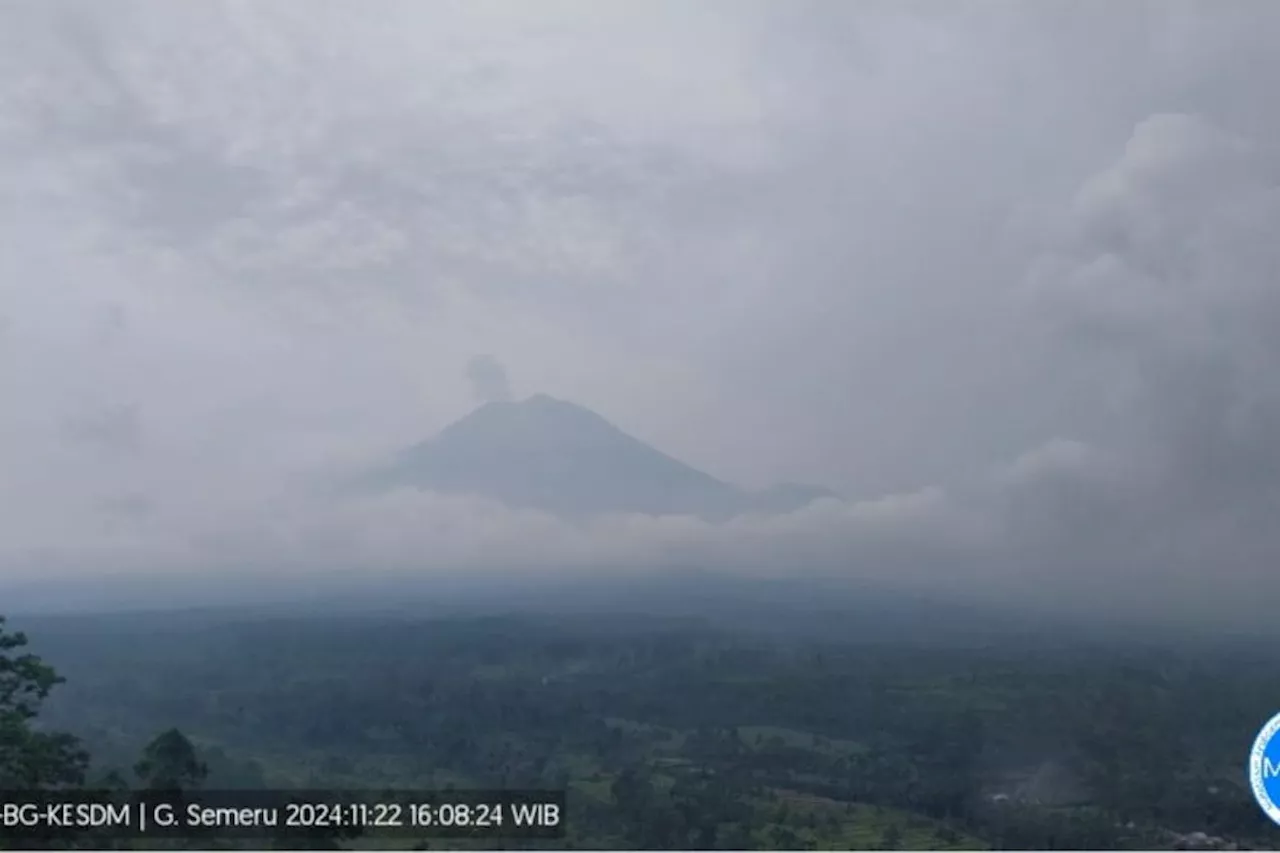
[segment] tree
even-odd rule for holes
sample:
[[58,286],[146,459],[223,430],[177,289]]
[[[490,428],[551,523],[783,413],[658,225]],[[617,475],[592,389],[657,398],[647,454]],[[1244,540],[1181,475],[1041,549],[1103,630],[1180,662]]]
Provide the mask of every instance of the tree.
[[774,824],[769,831],[770,839],[777,849],[790,850],[798,849],[803,846],[799,837],[795,832],[788,828],[778,824]]
[[144,750],[142,759],[135,765],[135,772],[146,788],[164,791],[182,791],[200,787],[208,774],[207,767],[199,760],[193,745],[177,728],[161,733]]
[[37,716],[41,703],[62,680],[51,667],[33,654],[19,652],[29,643],[24,633],[5,631],[5,617],[0,616],[0,790],[39,790],[82,786],[89,759],[78,739],[68,734],[33,731],[31,723]]

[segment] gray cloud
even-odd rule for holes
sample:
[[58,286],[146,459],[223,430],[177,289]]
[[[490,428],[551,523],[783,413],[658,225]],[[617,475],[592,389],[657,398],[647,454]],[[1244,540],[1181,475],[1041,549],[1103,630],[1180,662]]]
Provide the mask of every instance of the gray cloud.
[[[551,3],[380,3],[376,16],[302,2],[247,5],[211,1],[182,4],[10,3],[0,14],[0,386],[1,576],[148,567],[178,572],[227,566],[542,567],[575,562],[608,568],[704,562],[753,572],[812,567],[1012,600],[1207,618],[1251,618],[1277,592],[1280,430],[1278,122],[1266,83],[1280,72],[1280,11],[1269,2],[907,4]],[[502,381],[457,370],[478,352],[499,353],[525,388],[575,400],[708,472],[753,486],[779,480],[820,481],[856,497],[783,517],[709,526],[686,519],[617,518],[581,526],[476,502],[407,493],[360,501],[316,495],[308,484],[424,438],[501,389]]]
[[65,425],[65,434],[68,440],[90,446],[107,453],[120,454],[134,453],[140,449],[143,438],[142,424],[136,406],[124,405],[95,411],[69,418]]
[[467,362],[466,375],[472,386],[473,396],[477,402],[508,401],[513,399],[506,368],[491,355],[476,355]]

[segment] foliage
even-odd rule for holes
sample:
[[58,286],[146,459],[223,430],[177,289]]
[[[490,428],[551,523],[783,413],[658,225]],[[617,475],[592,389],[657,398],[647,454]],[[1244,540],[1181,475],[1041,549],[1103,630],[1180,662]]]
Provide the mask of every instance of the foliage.
[[146,789],[168,791],[182,791],[200,788],[208,774],[208,768],[197,756],[195,747],[179,730],[172,728],[159,735],[144,748],[141,760],[135,766],[135,773]]
[[[1238,782],[1241,758],[1259,723],[1280,706],[1280,661],[1227,648],[1065,644],[1041,637],[970,648],[924,644],[769,639],[663,620],[281,618],[187,625],[80,624],[75,631],[49,624],[41,642],[72,680],[46,704],[43,719],[83,734],[106,765],[142,748],[141,784],[314,788],[569,787],[569,848],[1146,849],[1170,846],[1170,832],[1201,830],[1264,848],[1278,840]],[[336,846],[349,838],[307,839],[307,847]]]
[[29,644],[24,633],[7,631],[5,618],[0,615],[0,790],[36,790],[74,786],[82,784],[88,760],[77,739],[67,734],[38,731],[32,724],[49,692],[62,681],[53,669],[32,653],[21,652]]

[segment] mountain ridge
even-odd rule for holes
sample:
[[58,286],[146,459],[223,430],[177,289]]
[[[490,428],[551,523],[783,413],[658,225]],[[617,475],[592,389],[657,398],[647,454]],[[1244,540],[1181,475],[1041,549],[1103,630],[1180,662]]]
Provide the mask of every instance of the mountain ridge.
[[449,494],[468,494],[493,499],[512,507],[537,509],[568,517],[619,512],[653,515],[691,515],[710,520],[723,520],[749,512],[789,512],[823,497],[839,498],[830,488],[787,482],[755,493],[708,474],[636,438],[589,408],[542,393],[521,401],[487,402],[427,439],[402,450],[366,478],[366,485],[375,488],[409,487]]

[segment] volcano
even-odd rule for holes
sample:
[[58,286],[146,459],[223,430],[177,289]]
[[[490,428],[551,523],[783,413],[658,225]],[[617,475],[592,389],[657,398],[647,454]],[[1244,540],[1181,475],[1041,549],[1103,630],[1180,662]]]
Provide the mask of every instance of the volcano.
[[609,513],[634,513],[650,515],[690,515],[718,521],[748,512],[786,512],[835,493],[818,486],[784,485],[755,494],[690,466],[625,433],[603,417],[579,405],[540,394],[519,402],[489,402],[441,431],[437,436],[401,451],[363,480],[366,486],[381,489],[410,487],[446,494],[482,496],[512,507],[537,509],[565,517]]

